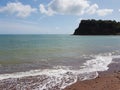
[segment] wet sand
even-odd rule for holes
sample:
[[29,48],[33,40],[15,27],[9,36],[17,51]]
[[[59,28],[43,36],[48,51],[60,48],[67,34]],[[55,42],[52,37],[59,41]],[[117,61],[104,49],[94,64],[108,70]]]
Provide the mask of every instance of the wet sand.
[[95,79],[82,81],[79,81],[72,85],[65,88],[64,90],[120,90],[120,65],[120,60],[118,60],[119,62],[117,63],[113,63],[109,65],[109,67],[108,71],[103,72],[99,72],[99,76]]

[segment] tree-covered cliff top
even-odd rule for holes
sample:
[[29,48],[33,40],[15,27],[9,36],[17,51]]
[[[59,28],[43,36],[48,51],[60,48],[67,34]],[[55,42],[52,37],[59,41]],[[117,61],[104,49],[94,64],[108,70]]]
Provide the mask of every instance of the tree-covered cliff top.
[[79,27],[75,30],[74,35],[120,35],[120,22],[118,22],[110,20],[81,20],[81,24],[80,22]]

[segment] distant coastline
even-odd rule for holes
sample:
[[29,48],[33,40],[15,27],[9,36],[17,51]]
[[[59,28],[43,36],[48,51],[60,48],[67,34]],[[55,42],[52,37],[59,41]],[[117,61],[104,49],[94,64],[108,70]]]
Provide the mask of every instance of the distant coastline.
[[97,20],[91,19],[93,20],[81,20],[81,23],[80,23],[78,28],[77,28],[73,34],[74,35],[120,35],[120,22],[116,22],[114,19],[114,21],[110,20]]

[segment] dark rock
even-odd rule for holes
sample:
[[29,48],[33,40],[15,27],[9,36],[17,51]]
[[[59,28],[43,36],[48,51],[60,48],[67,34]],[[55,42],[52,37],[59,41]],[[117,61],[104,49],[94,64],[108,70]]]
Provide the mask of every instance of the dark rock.
[[80,22],[79,26],[75,31],[73,35],[120,35],[120,22],[113,21],[109,20],[95,20],[91,19],[93,20],[81,20],[81,24]]

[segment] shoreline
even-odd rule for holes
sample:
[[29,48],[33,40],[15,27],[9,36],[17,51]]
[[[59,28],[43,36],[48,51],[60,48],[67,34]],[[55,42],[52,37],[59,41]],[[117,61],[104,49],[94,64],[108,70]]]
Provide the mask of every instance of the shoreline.
[[107,66],[110,68],[106,71],[100,72],[98,72],[99,74],[97,78],[89,80],[82,81],[78,81],[75,83],[69,86],[62,90],[120,90],[120,58],[117,63],[115,62],[114,62]]
[[[0,90],[6,89],[9,90],[21,90],[21,88],[27,90],[37,89],[40,90],[44,90],[45,88],[43,87],[44,85],[47,86],[48,90],[61,90],[59,86],[60,85],[62,84],[57,82],[60,82],[60,81],[57,80],[62,80],[64,83],[64,81],[69,83],[74,81],[76,82],[69,86],[61,86],[64,87],[67,87],[62,90],[120,90],[120,59],[115,58],[115,60],[113,60],[111,64],[108,65],[109,69],[107,71],[99,72],[97,73],[99,74],[97,78],[93,79],[91,78],[90,80],[78,81],[77,82],[75,81],[79,79],[78,78],[74,79],[75,78],[72,73],[67,73],[62,76],[66,76],[62,78],[58,78],[55,76],[59,73],[58,72],[57,70],[56,75],[55,72],[51,72],[51,74],[54,73],[55,77],[51,76],[53,77],[48,76],[44,74],[42,75],[33,73],[32,72],[31,76],[26,76],[19,78],[21,77],[15,78],[9,78],[1,80],[0,81]],[[69,75],[73,77],[69,78],[64,78],[68,76],[69,76]],[[52,86],[54,81],[54,86],[52,87],[51,88],[51,84]],[[35,76],[33,75],[32,74],[35,74]],[[63,73],[59,74],[61,75]],[[41,84],[42,86],[39,85]],[[59,71],[61,72],[63,71]],[[53,81],[51,81],[52,79]],[[50,81],[52,82],[49,82]],[[47,83],[48,82],[50,83]]]

